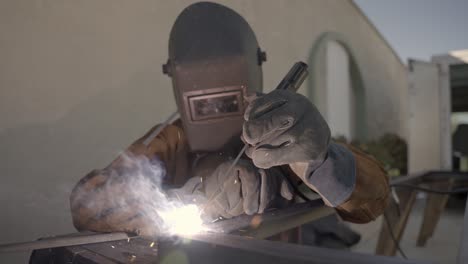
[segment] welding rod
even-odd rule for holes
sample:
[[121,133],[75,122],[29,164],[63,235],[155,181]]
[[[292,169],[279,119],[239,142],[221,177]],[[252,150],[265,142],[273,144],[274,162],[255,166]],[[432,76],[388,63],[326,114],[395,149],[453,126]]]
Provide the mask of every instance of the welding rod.
[[144,146],[148,146],[153,139],[165,128],[170,124],[171,124],[180,117],[180,114],[177,112],[179,111],[176,111],[173,113],[160,125],[143,141]]

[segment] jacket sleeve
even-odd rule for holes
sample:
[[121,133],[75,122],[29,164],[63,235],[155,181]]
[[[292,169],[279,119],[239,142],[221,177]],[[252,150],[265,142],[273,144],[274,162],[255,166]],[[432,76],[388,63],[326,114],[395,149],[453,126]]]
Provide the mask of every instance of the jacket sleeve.
[[[136,174],[142,170],[134,161],[143,160],[158,167],[161,171],[168,171],[169,177],[173,175],[179,158],[187,156],[185,152],[186,146],[184,133],[180,127],[173,125],[169,125],[146,146],[142,143],[158,126],[153,127],[146,135],[136,141],[105,168],[92,171],[79,181],[72,191],[70,198],[70,205],[74,226],[80,231],[85,230],[105,232],[117,231],[134,232],[145,234],[151,234],[154,230],[150,219],[145,217],[144,206],[136,188],[139,183],[135,182]],[[174,178],[170,179],[174,183]]]
[[334,207],[342,218],[347,221],[357,223],[366,223],[371,221],[382,214],[388,203],[389,197],[389,183],[386,173],[378,161],[357,148],[347,144],[330,143],[327,156],[323,161],[314,161],[304,164],[293,164],[291,167],[304,183],[319,194],[327,205]]
[[355,159],[356,169],[356,180],[354,190],[345,202],[336,207],[337,211],[342,218],[347,221],[357,223],[366,223],[375,219],[383,213],[389,202],[389,196],[390,190],[388,177],[380,162],[373,157],[365,153],[357,148],[350,145],[345,145],[352,153]]

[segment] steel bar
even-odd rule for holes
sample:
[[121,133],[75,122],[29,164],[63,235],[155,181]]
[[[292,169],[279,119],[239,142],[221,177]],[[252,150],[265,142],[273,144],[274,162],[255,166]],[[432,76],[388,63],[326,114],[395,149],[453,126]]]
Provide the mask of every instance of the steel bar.
[[239,228],[230,232],[230,233],[244,236],[248,236],[261,239],[270,237],[284,231],[286,231],[321,218],[335,213],[334,209],[323,204],[322,200],[317,200],[306,203],[292,205],[292,207],[259,215],[255,218],[253,218],[249,224],[242,228]]
[[53,237],[35,241],[15,243],[10,244],[0,245],[0,253],[16,251],[27,251],[39,249],[61,247],[66,246],[99,243],[112,241],[125,240],[130,239],[135,237],[123,232],[107,233],[91,233],[76,233],[72,234]]
[[[315,200],[305,203],[300,203],[291,205],[286,208],[267,211],[262,214],[250,216],[248,215],[242,215],[238,217],[217,222],[208,225],[209,229],[216,233],[231,233],[262,238],[267,237],[312,221],[328,215],[334,213],[334,209],[326,206],[324,204],[321,200]],[[278,227],[278,221],[282,223]]]
[[456,181],[460,180],[465,181],[468,179],[468,173],[464,172],[446,171],[423,171],[423,172],[412,175],[396,177],[398,178],[391,180],[390,184],[397,184],[406,183],[417,184],[422,182],[437,181],[444,181],[452,178]]
[[390,184],[410,183],[416,183],[421,181],[423,177],[429,174],[431,172],[427,171],[422,171],[424,172],[416,173],[418,174],[400,176],[395,178],[390,181]]
[[320,263],[324,264],[328,263],[369,264],[379,263],[386,264],[404,264],[429,263],[425,261],[415,260],[406,260],[394,257],[376,256],[339,250],[300,245],[275,241],[254,239],[235,235],[219,234],[198,234],[190,239],[220,246],[228,247],[275,257],[279,259],[286,260],[296,263]]
[[425,183],[426,182],[441,181],[445,181],[450,179],[454,179],[456,181],[467,181],[468,179],[468,173],[466,172],[446,171],[429,171],[427,174],[422,177]]

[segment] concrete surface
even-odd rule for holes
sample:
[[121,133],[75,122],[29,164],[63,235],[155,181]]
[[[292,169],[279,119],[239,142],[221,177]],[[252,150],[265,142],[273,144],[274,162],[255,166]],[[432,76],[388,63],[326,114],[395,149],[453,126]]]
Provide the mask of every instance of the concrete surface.
[[[416,241],[422,221],[422,215],[424,208],[424,200],[418,199],[415,205],[414,210],[411,214],[402,240],[400,246],[409,259],[413,259],[426,260],[434,263],[447,264],[456,263],[456,260],[461,237],[461,233],[463,224],[464,208],[458,200],[455,205],[447,207],[438,224],[433,237],[429,239],[425,247],[416,247]],[[352,251],[364,253],[374,254],[375,249],[382,221],[382,216],[378,219],[371,223],[363,225],[351,225],[352,228],[362,234],[362,240],[352,248]]]

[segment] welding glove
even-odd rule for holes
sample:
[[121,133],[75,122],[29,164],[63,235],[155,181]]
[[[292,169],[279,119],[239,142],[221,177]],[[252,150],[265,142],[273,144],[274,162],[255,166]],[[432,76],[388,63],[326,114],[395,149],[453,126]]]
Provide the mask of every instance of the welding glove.
[[260,168],[266,168],[298,162],[307,162],[313,160],[322,160],[325,158],[330,138],[330,130],[326,122],[316,108],[305,96],[286,90],[274,90],[274,91],[256,98],[251,102],[246,110],[244,117],[245,121],[243,127],[243,140],[251,146],[246,152],[249,157],[251,157],[255,165]]
[[258,213],[263,213],[265,209],[277,203],[293,199],[293,193],[291,187],[283,176],[277,169],[265,170],[256,168],[250,160],[241,160],[231,169],[228,175],[228,171],[232,165],[232,161],[228,161],[220,164],[212,174],[204,180],[204,191],[207,202],[204,208],[204,212],[208,219],[215,219],[219,217],[230,218],[240,215],[244,213],[250,215]]
[[326,122],[316,108],[305,96],[286,90],[275,90],[271,93],[259,96],[251,101],[245,113],[242,139],[250,145],[246,152],[257,167],[264,168],[288,164],[301,180],[309,187],[320,194],[326,204],[335,207],[346,201],[354,190],[356,178],[356,166],[353,154],[345,147],[335,143],[330,143],[330,130]]

